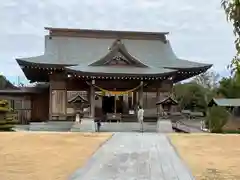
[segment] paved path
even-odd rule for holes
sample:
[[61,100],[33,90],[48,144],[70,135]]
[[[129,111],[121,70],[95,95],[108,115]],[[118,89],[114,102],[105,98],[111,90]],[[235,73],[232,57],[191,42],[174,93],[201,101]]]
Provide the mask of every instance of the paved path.
[[93,156],[90,160],[85,167],[76,172],[69,180],[193,180],[193,178],[188,170],[182,162],[164,134],[150,133],[116,133],[113,137],[102,146]]

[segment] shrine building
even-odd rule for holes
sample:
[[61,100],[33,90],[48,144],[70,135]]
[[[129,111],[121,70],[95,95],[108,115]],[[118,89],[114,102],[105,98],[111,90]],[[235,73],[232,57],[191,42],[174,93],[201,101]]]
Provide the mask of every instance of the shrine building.
[[17,58],[17,62],[28,80],[33,83],[38,82],[47,84],[44,91],[39,92],[33,96],[31,94],[32,112],[31,119],[52,120],[67,120],[73,113],[68,102],[71,92],[79,92],[88,102],[90,106],[88,116],[91,118],[100,117],[108,113],[113,113],[130,114],[135,110],[137,105],[143,106],[146,114],[156,116],[160,114],[161,109],[156,107],[156,102],[169,96],[172,90],[173,84],[200,74],[208,70],[213,65],[200,63],[178,58],[175,54],[167,37],[168,32],[144,32],[77,29],[54,28],[44,28],[49,32],[45,37],[45,50],[43,54],[35,57]]

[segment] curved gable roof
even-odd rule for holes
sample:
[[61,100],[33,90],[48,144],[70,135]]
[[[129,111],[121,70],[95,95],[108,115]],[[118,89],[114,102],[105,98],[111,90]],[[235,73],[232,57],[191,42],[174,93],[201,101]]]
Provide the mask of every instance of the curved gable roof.
[[103,66],[107,64],[112,60],[113,60],[115,56],[118,56],[118,53],[122,54],[126,59],[129,63],[130,66],[143,67],[148,67],[147,65],[143,63],[138,59],[137,59],[129,54],[129,53],[125,46],[120,39],[118,39],[114,41],[112,45],[109,49],[109,53],[105,56],[99,60],[95,61],[95,62],[90,64],[90,66]]
[[179,59],[174,52],[169,41],[165,43],[160,41],[138,40],[139,41],[135,42],[131,40],[124,40],[123,44],[124,43],[129,53],[131,54],[138,59],[140,59],[143,63],[148,65],[149,66],[155,67],[179,69],[186,68],[186,69],[191,68],[207,67],[207,66],[211,67],[211,64],[197,63],[197,62]]
[[[158,75],[168,73],[176,73],[177,70],[186,71],[192,70],[195,72],[183,77],[186,78],[196,75],[210,68],[213,65],[194,62],[180,59],[175,55],[169,42],[164,39],[166,38],[155,38],[156,34],[144,34],[148,37],[142,38],[139,34],[133,38],[127,38],[130,34],[134,34],[134,32],[121,32],[122,33],[111,31],[112,32],[102,31],[101,32],[95,31],[80,31],[65,29],[48,29],[51,31],[55,31],[55,33],[51,33],[45,37],[45,51],[43,55],[35,57],[25,58],[18,58],[17,61],[20,66],[49,66],[52,68],[59,68],[71,71],[77,71],[87,73],[109,73],[109,72],[121,74],[126,74],[133,75],[131,74]],[[124,60],[128,61],[127,66],[117,68],[111,65],[107,67],[105,65],[119,53],[124,56]],[[30,70],[24,70],[25,76],[28,72],[30,78]],[[159,37],[165,37],[165,34],[160,34]],[[118,43],[117,39],[121,39],[120,43]],[[112,33],[109,37],[107,33]],[[119,36],[123,33],[125,36]]]
[[[35,57],[25,58],[17,58],[18,62],[22,64],[27,63],[39,64],[60,65],[66,66],[69,65],[89,65],[95,63],[100,60],[104,59],[109,54],[109,50],[116,39],[102,39],[71,37],[51,37],[53,38],[46,37],[46,47],[44,55],[39,56]],[[169,42],[165,43],[159,40],[138,40],[122,39],[122,45],[115,49],[121,50],[128,58],[130,58],[135,61],[137,60],[142,64],[149,67],[170,68],[176,69],[185,68],[195,68],[211,66],[210,64],[199,63],[191,61],[183,60],[178,58],[173,51]]]

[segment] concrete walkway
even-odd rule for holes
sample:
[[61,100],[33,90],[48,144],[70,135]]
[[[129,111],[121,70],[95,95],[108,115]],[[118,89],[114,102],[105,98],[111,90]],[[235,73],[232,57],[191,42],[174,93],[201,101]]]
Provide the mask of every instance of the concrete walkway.
[[165,134],[149,133],[115,133],[113,137],[104,144],[93,156],[86,165],[86,166],[74,173],[70,180],[192,180],[194,179],[188,169],[181,160],[170,143],[168,139]]

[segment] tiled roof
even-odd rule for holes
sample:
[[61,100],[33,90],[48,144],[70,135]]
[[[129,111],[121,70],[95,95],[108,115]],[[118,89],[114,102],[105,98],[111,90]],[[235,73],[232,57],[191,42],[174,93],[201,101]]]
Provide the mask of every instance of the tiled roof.
[[209,102],[208,106],[210,107],[214,105],[214,104],[218,106],[227,107],[240,107],[240,99],[238,98],[228,98],[230,99],[226,98],[222,98],[216,99],[218,98],[214,98]]
[[[115,40],[116,39],[101,39],[87,38],[65,37],[53,37],[49,39],[49,36],[46,36],[46,46],[44,55],[39,56],[35,57],[23,58],[18,58],[19,61],[23,61],[31,63],[49,64],[76,65],[86,66],[90,64],[99,60],[107,54],[109,53],[109,49]],[[211,66],[210,64],[206,64],[190,61],[184,60],[177,58],[173,51],[169,42],[165,43],[161,41],[155,40],[131,40],[125,39],[121,41],[125,46],[129,54],[148,66],[158,68],[197,68]]]

